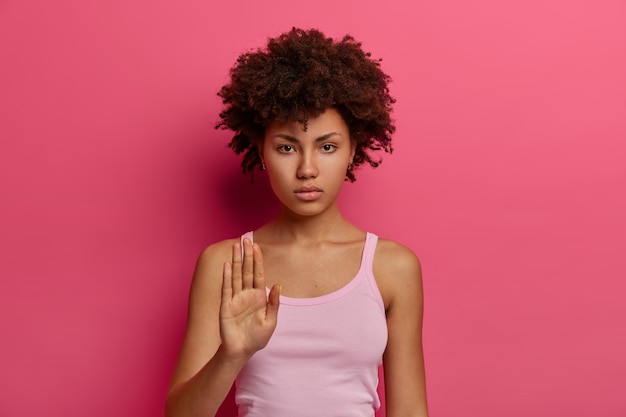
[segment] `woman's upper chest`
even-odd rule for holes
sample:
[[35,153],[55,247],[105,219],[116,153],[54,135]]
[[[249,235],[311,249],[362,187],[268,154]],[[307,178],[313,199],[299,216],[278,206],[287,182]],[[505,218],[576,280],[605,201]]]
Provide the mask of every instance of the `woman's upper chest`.
[[282,285],[282,294],[289,297],[300,298],[310,298],[328,294],[340,289],[351,281],[358,273],[361,265],[363,249],[363,242],[354,242],[352,243],[335,244],[331,243],[312,246],[282,245],[262,245],[266,283],[269,288],[276,283]]

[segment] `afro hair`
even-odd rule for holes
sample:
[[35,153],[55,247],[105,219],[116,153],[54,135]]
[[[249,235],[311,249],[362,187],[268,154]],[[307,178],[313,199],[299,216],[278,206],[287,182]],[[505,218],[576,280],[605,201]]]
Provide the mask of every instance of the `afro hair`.
[[308,117],[316,117],[329,108],[335,108],[341,115],[349,128],[351,139],[355,144],[356,151],[354,159],[346,174],[348,180],[355,181],[353,169],[365,162],[376,168],[382,160],[371,157],[370,151],[382,150],[392,153],[391,136],[396,129],[391,118],[392,105],[396,101],[390,96],[388,85],[391,78],[380,69],[380,60],[373,60],[350,35],[346,35],[340,42],[326,37],[317,29],[305,30],[294,28],[290,31],[270,40],[266,48],[242,54],[230,72],[230,82],[222,87],[218,93],[225,105],[216,128],[229,129],[236,132],[228,146],[238,154],[245,153],[241,166],[244,173],[262,165],[258,149],[263,139],[265,129],[271,122],[300,121],[306,131]]

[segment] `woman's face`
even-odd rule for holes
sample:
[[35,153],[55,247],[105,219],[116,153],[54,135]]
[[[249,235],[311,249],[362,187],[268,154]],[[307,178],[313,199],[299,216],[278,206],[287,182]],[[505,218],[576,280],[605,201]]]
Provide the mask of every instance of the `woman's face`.
[[303,124],[295,121],[281,123],[273,122],[266,129],[261,153],[273,191],[284,206],[291,211],[300,215],[313,215],[321,213],[335,204],[337,196],[344,182],[348,166],[352,161],[355,149],[350,139],[348,127],[339,113],[334,108],[329,108],[319,116],[308,120],[306,133],[303,129]]

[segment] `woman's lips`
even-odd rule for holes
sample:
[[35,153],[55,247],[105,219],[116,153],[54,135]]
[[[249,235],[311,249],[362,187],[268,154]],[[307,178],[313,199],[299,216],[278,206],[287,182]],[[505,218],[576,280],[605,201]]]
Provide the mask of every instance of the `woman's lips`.
[[294,192],[297,198],[303,201],[313,201],[321,197],[322,193],[322,190],[316,187],[302,187],[295,190]]

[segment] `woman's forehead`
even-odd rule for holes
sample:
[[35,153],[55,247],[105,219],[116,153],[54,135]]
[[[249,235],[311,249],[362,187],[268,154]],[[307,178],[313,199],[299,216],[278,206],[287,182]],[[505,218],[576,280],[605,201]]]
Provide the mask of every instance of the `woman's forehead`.
[[304,137],[319,137],[334,132],[339,134],[343,134],[348,131],[348,126],[337,110],[329,108],[317,116],[310,117],[304,122],[291,120],[287,121],[275,121],[269,124],[265,131],[265,135],[266,139],[276,135],[282,134],[297,138]]

